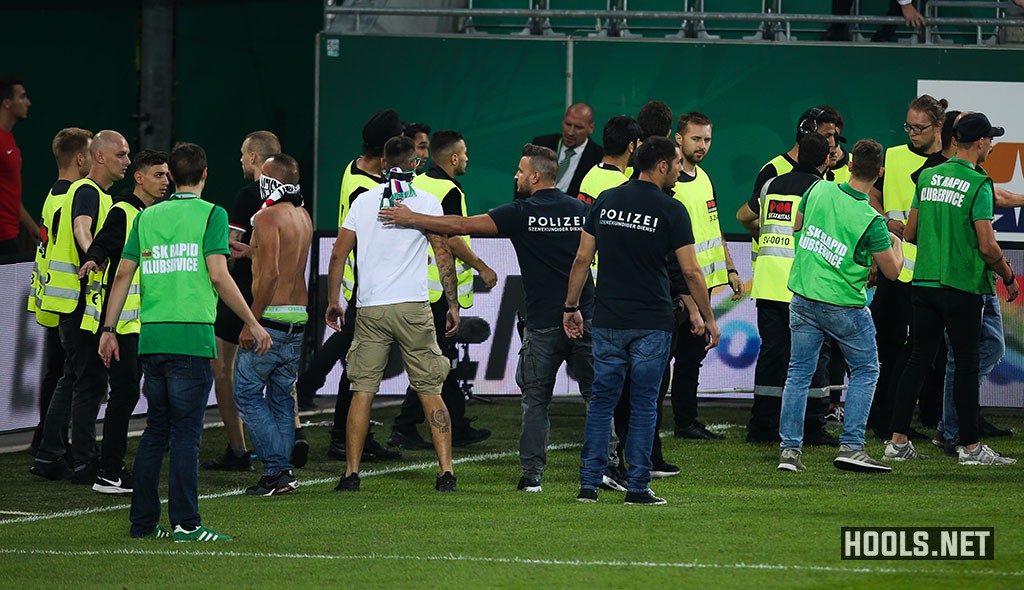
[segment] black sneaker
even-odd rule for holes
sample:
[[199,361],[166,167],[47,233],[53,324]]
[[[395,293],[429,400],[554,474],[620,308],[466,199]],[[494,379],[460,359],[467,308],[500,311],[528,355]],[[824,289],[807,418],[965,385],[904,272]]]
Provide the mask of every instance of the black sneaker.
[[64,460],[60,460],[50,463],[44,463],[36,460],[28,471],[32,474],[45,479],[57,481],[68,480],[72,478],[73,473]]
[[597,490],[581,488],[578,493],[576,498],[577,502],[586,503],[596,503],[598,500],[598,494]]
[[262,496],[267,497],[281,495],[289,493],[297,488],[299,484],[293,475],[291,471],[285,471],[274,475],[261,477],[257,484],[244,490],[247,495]]
[[820,428],[817,432],[812,432],[804,437],[804,446],[818,446],[839,447],[840,441],[836,438],[830,435],[824,428]]
[[452,472],[448,471],[437,477],[435,485],[435,490],[442,492],[453,492],[457,491],[457,485],[456,478]]
[[992,424],[982,416],[979,415],[978,420],[978,434],[984,438],[1007,437],[1013,437],[1013,431],[1008,429],[1001,429]]
[[681,472],[679,467],[668,463],[662,460],[660,463],[653,466],[650,472],[651,478],[663,478],[675,476]]
[[100,470],[96,476],[92,487],[93,491],[105,494],[121,494],[130,495],[133,491],[133,478],[130,472],[123,465],[118,471],[112,471]]
[[94,462],[86,463],[75,467],[70,481],[72,484],[81,485],[87,485],[92,486],[95,482],[99,471],[98,464]]
[[343,475],[334,489],[335,491],[346,492],[358,492],[360,488],[360,478],[357,472],[354,472],[347,476]]
[[292,450],[291,463],[293,467],[298,468],[304,467],[308,461],[309,450],[310,446],[304,430],[301,428],[295,429],[295,437]]
[[769,432],[761,430],[752,430],[748,428],[745,440],[748,443],[777,443],[782,441],[777,431],[773,432]]
[[624,500],[624,504],[629,505],[658,505],[667,504],[666,500],[655,495],[652,490],[648,489],[644,492],[627,492]]
[[387,442],[389,446],[410,450],[433,450],[433,445],[423,440],[417,432],[410,433],[396,429],[393,429],[390,437]]
[[621,471],[621,463],[620,468],[606,467],[602,478],[602,482],[599,487],[602,489],[621,492],[627,491],[626,484],[627,480],[625,476]]
[[706,426],[698,421],[696,421],[684,428],[676,428],[674,434],[675,438],[680,438],[700,440],[720,440],[726,437],[721,434],[713,432],[707,429]]
[[228,445],[224,454],[217,458],[206,462],[202,464],[203,469],[222,471],[240,471],[242,472],[253,471],[252,460],[250,453],[244,450],[241,456],[236,455],[233,449]]
[[[365,462],[369,462],[377,460],[394,460],[401,459],[401,455],[399,452],[388,450],[375,441],[372,434],[368,434],[361,457],[361,461]],[[333,437],[326,453],[329,458],[341,461],[346,461],[346,444],[343,438],[337,438]]]
[[487,440],[491,435],[490,429],[478,429],[470,427],[465,427],[467,428],[457,435],[452,435],[452,447],[464,447]]
[[532,479],[524,477],[521,477],[517,486],[517,491],[528,492],[541,492],[542,490],[540,479]]

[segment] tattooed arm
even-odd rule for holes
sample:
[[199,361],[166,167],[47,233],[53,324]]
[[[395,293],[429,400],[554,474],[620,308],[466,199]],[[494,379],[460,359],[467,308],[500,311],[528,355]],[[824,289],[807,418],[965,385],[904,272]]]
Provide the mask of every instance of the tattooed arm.
[[460,321],[459,312],[460,308],[458,300],[457,281],[454,269],[454,260],[447,239],[443,235],[432,232],[426,232],[426,236],[433,249],[436,263],[444,293],[449,306],[446,327],[446,336],[454,336],[458,331]]

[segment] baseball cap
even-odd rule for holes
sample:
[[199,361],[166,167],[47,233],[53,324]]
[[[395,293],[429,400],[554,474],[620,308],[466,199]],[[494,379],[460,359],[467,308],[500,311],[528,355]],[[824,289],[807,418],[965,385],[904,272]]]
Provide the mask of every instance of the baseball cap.
[[379,148],[384,146],[387,141],[391,138],[402,134],[403,128],[398,112],[393,109],[386,109],[377,112],[368,119],[363,128],[362,133],[363,142],[366,146]]
[[962,116],[955,125],[954,129],[958,141],[963,142],[973,142],[985,137],[998,137],[1004,135],[1005,131],[1002,127],[993,127],[987,117],[981,113],[975,112]]

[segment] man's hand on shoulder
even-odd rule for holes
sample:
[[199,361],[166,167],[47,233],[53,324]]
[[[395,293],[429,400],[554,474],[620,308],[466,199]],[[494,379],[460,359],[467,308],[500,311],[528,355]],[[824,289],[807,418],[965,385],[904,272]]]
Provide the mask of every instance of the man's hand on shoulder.
[[394,207],[388,207],[381,209],[378,213],[378,217],[382,220],[384,225],[399,225],[410,226],[414,225],[415,216],[415,212],[405,205],[400,203]]

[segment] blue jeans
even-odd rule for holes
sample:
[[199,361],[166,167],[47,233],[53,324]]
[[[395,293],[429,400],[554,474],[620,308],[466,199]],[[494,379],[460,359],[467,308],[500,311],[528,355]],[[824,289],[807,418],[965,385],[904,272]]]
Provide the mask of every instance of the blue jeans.
[[[1001,311],[998,296],[983,294],[982,330],[979,345],[979,384],[983,382],[1003,357],[1005,348]],[[947,333],[945,337],[948,349],[943,402],[943,419],[939,422],[938,430],[942,432],[946,442],[955,445],[959,444],[959,433],[958,418],[953,394],[954,362],[952,347]]]
[[296,382],[298,365],[301,352],[302,331],[290,333],[268,328],[272,341],[271,349],[262,357],[250,349],[239,349],[234,368],[234,401],[241,417],[248,428],[256,451],[263,463],[263,475],[270,476],[293,469],[290,462],[295,430],[295,401],[291,395],[292,385]]
[[153,354],[141,356],[145,381],[143,391],[149,406],[146,427],[139,443],[134,462],[134,488],[130,512],[131,537],[140,537],[151,533],[159,523],[160,509],[159,486],[164,454],[169,449],[168,511],[171,525],[190,529],[202,525],[198,507],[198,459],[204,416],[213,381],[210,359],[178,354]]
[[781,447],[801,449],[803,439],[803,427],[809,386],[817,367],[819,352],[824,336],[829,335],[840,348],[850,370],[850,381],[846,396],[844,426],[839,441],[853,449],[863,449],[866,424],[879,374],[875,328],[869,310],[865,307],[857,308],[837,306],[807,299],[795,294],[790,305],[791,352],[788,373],[783,395],[780,422]]
[[668,331],[652,330],[593,328],[592,346],[594,359],[594,378],[592,395],[587,413],[580,470],[581,488],[596,490],[601,482],[604,470],[607,465],[611,426],[615,408],[621,393],[627,369],[631,380],[631,410],[628,435],[625,444],[625,459],[628,463],[628,491],[645,492],[648,488],[652,466],[650,457],[655,429],[657,402],[661,382],[669,357],[672,333]]

